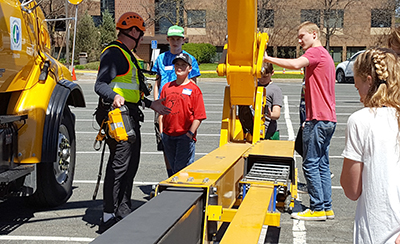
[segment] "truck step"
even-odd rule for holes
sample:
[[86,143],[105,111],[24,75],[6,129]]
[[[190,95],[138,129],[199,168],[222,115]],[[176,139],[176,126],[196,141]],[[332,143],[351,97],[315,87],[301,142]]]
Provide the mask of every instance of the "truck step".
[[8,183],[26,175],[30,173],[34,170],[34,165],[21,165],[11,169],[10,169],[4,172],[0,173],[0,183]]

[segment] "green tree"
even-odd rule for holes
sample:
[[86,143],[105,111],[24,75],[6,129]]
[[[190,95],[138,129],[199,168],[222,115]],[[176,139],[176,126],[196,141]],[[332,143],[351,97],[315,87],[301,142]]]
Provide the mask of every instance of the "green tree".
[[116,39],[116,26],[113,18],[111,13],[107,10],[105,10],[105,11],[102,15],[102,24],[100,27],[100,43],[103,47],[110,43]]
[[94,61],[98,60],[101,51],[100,44],[100,34],[99,30],[95,26],[92,17],[86,12],[79,20],[77,26],[76,42],[75,49],[75,59],[77,59],[80,52],[86,52],[88,55],[88,61]]

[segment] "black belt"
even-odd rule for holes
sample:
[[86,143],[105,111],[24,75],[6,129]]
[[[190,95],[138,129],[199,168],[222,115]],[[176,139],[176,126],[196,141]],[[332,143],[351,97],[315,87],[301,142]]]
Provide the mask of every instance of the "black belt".
[[137,103],[125,102],[125,104],[129,109],[129,113],[133,118],[135,121],[139,122],[144,122],[144,117],[143,113],[139,107],[139,104]]

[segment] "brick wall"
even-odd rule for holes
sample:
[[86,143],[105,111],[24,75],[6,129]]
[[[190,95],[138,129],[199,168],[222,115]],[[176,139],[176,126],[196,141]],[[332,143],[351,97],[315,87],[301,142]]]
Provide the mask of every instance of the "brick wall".
[[[349,47],[354,47],[367,48],[375,45],[383,40],[385,35],[390,32],[390,28],[371,28],[371,8],[385,8],[384,4],[386,0],[381,1],[359,0],[355,1],[349,0],[347,1],[339,1],[338,9],[344,9],[343,28],[337,30],[330,40],[330,46],[342,51],[342,59],[346,59],[346,52]],[[301,9],[324,9],[323,0],[282,0],[280,1],[270,1],[270,5],[265,8],[274,10],[274,29],[264,29],[270,36],[270,41],[269,45],[275,48],[280,47],[294,47],[299,51],[299,46],[297,42],[297,27],[300,23]],[[223,0],[186,0],[186,9],[198,9],[207,11],[207,16],[206,29],[201,30],[187,29],[185,33],[189,33],[188,38],[189,42],[206,42],[218,46],[224,45],[225,41],[227,23],[226,22],[226,7]],[[138,13],[146,20],[147,30],[145,35],[149,37],[143,44],[147,44],[152,39],[163,38],[158,36],[154,37],[154,24],[149,21],[149,17],[154,16],[154,0],[115,0],[115,11],[117,20],[122,13],[129,11],[134,11]],[[149,46],[142,45],[140,48],[140,55],[148,55],[151,51],[141,51],[145,48],[149,48]],[[324,45],[325,39],[321,38]],[[323,30],[322,24],[320,29]]]

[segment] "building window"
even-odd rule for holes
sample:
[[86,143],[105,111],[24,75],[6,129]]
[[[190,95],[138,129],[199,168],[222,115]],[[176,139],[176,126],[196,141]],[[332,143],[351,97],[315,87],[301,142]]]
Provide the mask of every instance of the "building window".
[[296,47],[286,46],[282,46],[284,47],[278,47],[278,50],[277,57],[282,58],[296,58]]
[[393,14],[394,14],[393,11],[386,9],[372,9],[371,12],[371,27],[376,27],[380,28],[385,27],[391,27],[391,22]]
[[[60,20],[62,21],[55,21],[55,27],[54,25],[55,31],[66,31],[66,21],[64,20]],[[63,18],[66,16],[61,16],[58,18]]]
[[102,16],[97,15],[93,15],[92,18],[95,26],[98,27],[102,25]]
[[301,23],[306,22],[304,21],[309,21],[315,23],[319,28],[320,24],[320,21],[321,11],[316,9],[302,9],[301,12]]
[[270,9],[258,9],[258,18],[257,20],[258,28],[270,28],[274,27],[274,10]]
[[101,13],[104,13],[107,9],[108,11],[112,16],[114,20],[115,18],[115,1],[113,0],[101,0],[100,4],[101,6],[100,5],[101,11]]
[[335,63],[336,62],[342,62],[342,47],[330,47],[330,53]]
[[187,13],[187,26],[190,28],[206,28],[206,11],[204,10],[188,10]]
[[155,34],[167,34],[168,28],[173,25],[178,25],[182,26],[183,20],[183,0],[155,0]]
[[343,24],[344,10],[325,10],[324,13],[324,27],[327,28],[343,28]]

